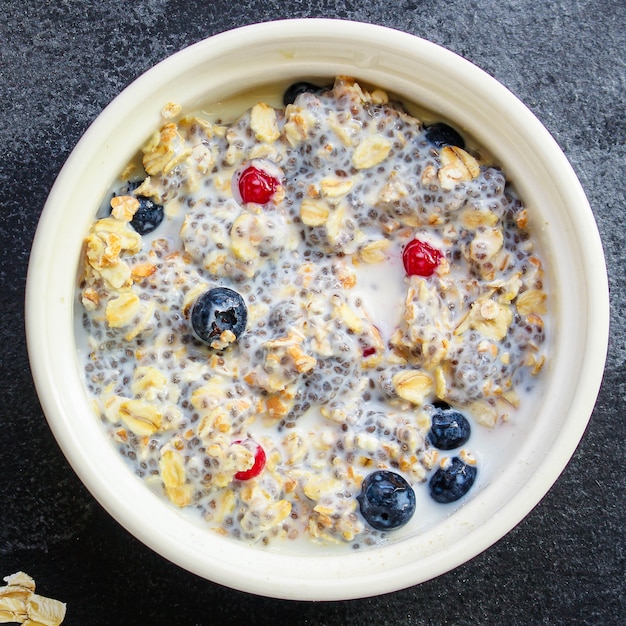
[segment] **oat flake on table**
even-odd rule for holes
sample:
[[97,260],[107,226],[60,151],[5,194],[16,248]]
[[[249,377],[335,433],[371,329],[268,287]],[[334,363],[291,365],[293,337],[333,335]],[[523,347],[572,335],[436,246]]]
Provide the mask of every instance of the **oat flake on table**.
[[0,588],[0,623],[11,623],[22,624],[26,626],[59,626],[63,622],[66,612],[66,604],[57,600],[42,596],[35,593],[35,581],[27,574],[21,571],[3,578],[7,584]]

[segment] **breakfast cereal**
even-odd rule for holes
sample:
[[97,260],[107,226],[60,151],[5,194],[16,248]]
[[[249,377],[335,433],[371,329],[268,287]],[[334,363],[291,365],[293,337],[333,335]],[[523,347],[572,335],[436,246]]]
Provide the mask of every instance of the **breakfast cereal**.
[[[163,124],[143,146],[140,167],[130,165],[113,188],[113,196],[86,235],[79,290],[82,355],[87,390],[113,444],[139,477],[175,506],[196,512],[208,528],[225,536],[261,543],[301,538],[360,547],[387,540],[394,529],[409,523],[416,507],[413,492],[444,489],[434,498],[440,507],[459,506],[482,467],[469,439],[450,452],[430,433],[435,415],[463,416],[474,429],[497,428],[514,417],[541,371],[546,358],[547,295],[540,251],[528,224],[528,211],[499,167],[485,162],[478,151],[446,138],[447,125],[425,125],[379,89],[367,89],[349,77],[338,77],[331,88],[304,85],[283,109],[257,102],[230,125],[184,113],[171,102],[164,109]],[[391,500],[384,494],[392,483],[399,490]]]

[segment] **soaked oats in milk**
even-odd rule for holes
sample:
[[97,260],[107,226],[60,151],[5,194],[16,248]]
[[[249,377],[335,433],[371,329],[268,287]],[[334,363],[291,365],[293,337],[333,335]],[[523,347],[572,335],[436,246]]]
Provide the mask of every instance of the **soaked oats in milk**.
[[143,147],[140,167],[123,172],[106,214],[95,221],[86,237],[80,284],[82,354],[87,388],[111,440],[139,477],[176,506],[196,512],[211,530],[250,542],[303,537],[322,543],[376,544],[404,525],[417,525],[426,499],[446,515],[469,494],[491,450],[472,450],[477,431],[502,427],[526,401],[544,362],[546,295],[541,261],[527,227],[527,211],[499,168],[484,164],[455,130],[444,124],[423,125],[379,89],[368,90],[348,78],[338,78],[331,89],[302,83],[289,89],[284,110],[259,102],[229,126],[199,116],[180,116],[176,105],[165,107],[163,125]]

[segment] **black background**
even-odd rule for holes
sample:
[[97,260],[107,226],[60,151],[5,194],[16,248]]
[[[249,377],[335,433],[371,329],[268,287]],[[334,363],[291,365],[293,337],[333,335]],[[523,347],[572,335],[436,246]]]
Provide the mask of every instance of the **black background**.
[[[626,4],[621,0],[502,1],[452,0],[332,0],[148,1],[2,0],[0,18],[0,288],[2,303],[0,325],[2,382],[0,390],[0,578],[22,569],[35,578],[40,593],[68,603],[67,625],[318,624],[322,625],[513,624],[623,624],[625,609],[624,507],[625,327],[623,315],[626,236],[623,229],[625,164]],[[536,113],[565,151],[588,194],[605,246],[612,292],[612,334],[604,382],[590,425],[573,459],[549,494],[515,530],[471,562],[430,582],[388,595],[346,602],[310,603],[266,599],[223,588],[186,572],[162,559],[123,530],[94,500],[75,475],[55,444],[37,401],[28,364],[23,327],[23,299],[29,251],[39,216],[52,183],[79,137],[113,97],[149,67],[187,45],[224,30],[253,22],[296,17],[340,17],[391,26],[430,39],[464,56],[505,84]]]

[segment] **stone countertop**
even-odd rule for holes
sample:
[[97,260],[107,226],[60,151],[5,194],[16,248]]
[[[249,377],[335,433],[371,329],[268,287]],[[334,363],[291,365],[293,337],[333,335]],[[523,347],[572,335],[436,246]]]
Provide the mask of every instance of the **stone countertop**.
[[[384,0],[258,1],[147,0],[143,2],[59,0],[4,0],[0,30],[0,188],[0,278],[3,308],[0,324],[2,376],[0,426],[0,578],[22,569],[35,578],[40,593],[68,603],[67,625],[133,624],[170,625],[238,624],[380,625],[447,624],[623,624],[626,607],[624,528],[626,522],[623,419],[626,414],[625,287],[626,236],[624,228],[626,45],[624,0],[558,0],[554,2],[475,0],[399,0],[392,5]],[[127,533],[98,504],[74,474],[55,443],[36,398],[25,348],[23,297],[30,246],[46,196],[63,163],[86,128],[117,93],[155,63],[199,39],[245,24],[287,17],[335,17],[382,24],[421,36],[456,51],[503,82],[535,112],[567,154],[589,197],[605,247],[612,293],[612,332],[604,382],[588,429],[569,466],[541,503],[506,537],[470,562],[434,580],[398,592],[362,600],[324,603],[289,602],[252,596],[205,581],[165,561]]]

